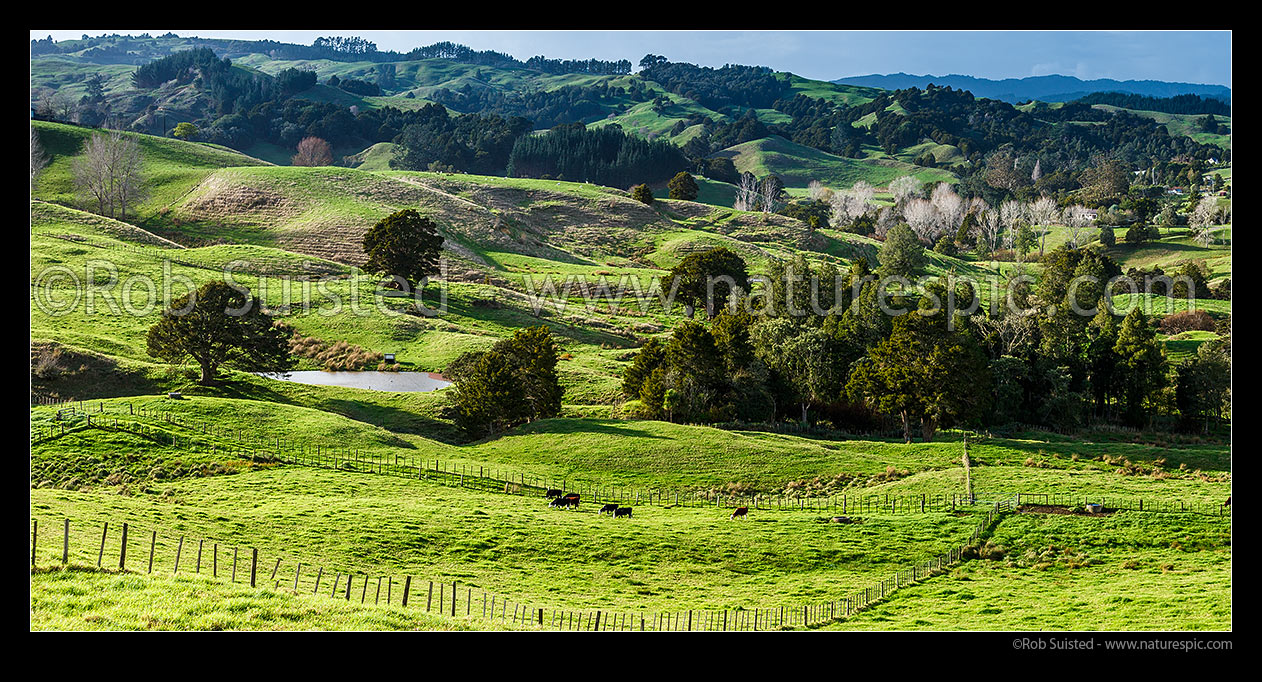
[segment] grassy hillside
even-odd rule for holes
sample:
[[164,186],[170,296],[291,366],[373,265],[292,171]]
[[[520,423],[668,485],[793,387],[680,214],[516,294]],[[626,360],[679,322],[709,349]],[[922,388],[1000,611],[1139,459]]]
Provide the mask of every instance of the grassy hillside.
[[[449,585],[540,608],[640,614],[695,609],[791,608],[838,598],[962,543],[978,523],[973,510],[890,510],[874,504],[888,495],[945,499],[965,491],[962,433],[943,432],[930,444],[838,433],[783,433],[623,419],[621,380],[636,345],[681,323],[681,310],[642,309],[630,294],[614,302],[565,283],[579,276],[647,287],[690,253],[720,244],[739,252],[754,272],[799,255],[845,268],[860,254],[872,258],[880,242],[776,216],[666,198],[644,206],[620,190],[581,183],[385,170],[388,146],[370,149],[359,168],[282,168],[222,148],[140,136],[151,195],[125,223],[76,209],[68,167],[88,130],[38,123],[54,159],[31,203],[31,380],[33,394],[92,400],[74,415],[49,405],[31,408],[31,519],[39,521],[38,565],[60,563],[55,533],[72,518],[71,569],[32,571],[32,626],[39,629],[452,629],[502,627],[473,618],[426,615],[418,605],[375,605],[367,581],[382,576],[397,591],[402,575]],[[1024,610],[1047,598],[1050,627],[1073,627],[1073,607],[1098,612],[1100,627],[1198,629],[1230,625],[1230,521],[1126,511],[1104,519],[1007,517],[993,535],[1013,564],[971,560],[842,626],[876,628],[990,627],[1030,625]],[[148,357],[146,335],[163,308],[142,282],[172,283],[174,296],[221,275],[227,266],[301,335],[396,354],[404,370],[440,371],[462,352],[486,348],[524,326],[546,325],[561,347],[562,416],[526,424],[494,438],[470,442],[452,421],[447,391],[403,393],[300,384],[231,371],[215,386],[200,386],[193,365],[171,366]],[[1232,488],[1230,434],[1176,434],[1097,429],[1070,436],[1014,428],[969,437],[972,489],[994,496],[1024,491],[1217,507]],[[447,248],[446,310],[435,317],[408,312],[402,300],[376,297],[377,279],[357,272],[363,234],[375,221],[401,208],[417,208],[440,222]],[[384,463],[440,462],[444,469],[484,470],[581,488],[660,493],[656,504],[635,503],[634,520],[600,517],[587,499],[576,513],[549,509],[543,497],[459,485],[409,469],[405,478],[369,473],[361,462],[337,470],[281,463],[267,452],[311,452],[357,452]],[[884,182],[911,169],[899,162],[834,158],[775,138],[733,152],[760,175],[786,164],[807,164],[793,182]],[[197,546],[227,562],[228,548],[258,548],[266,567],[281,559],[277,581],[260,590],[173,572],[176,552],[189,563]],[[703,496],[758,493],[783,499],[870,499],[857,524],[830,523],[837,511],[808,504],[755,508],[747,522],[731,522],[722,506],[671,504],[670,493]],[[1140,248],[1115,247],[1124,268],[1205,257],[1217,279],[1231,275],[1229,226],[1211,248],[1200,247],[1179,231]],[[108,556],[118,548],[120,523],[130,523],[132,570],[139,570],[143,540],[157,531],[155,576],[95,571],[105,521]],[[353,575],[366,605],[313,596],[316,577]],[[981,274],[1012,267],[934,254],[927,271]],[[731,199],[731,186],[704,180],[701,191],[717,205]],[[1172,352],[1189,353],[1206,338],[1194,335],[1165,341]],[[304,279],[317,292],[308,310],[293,303]],[[91,298],[75,295],[74,278],[97,284]],[[537,288],[544,277],[561,286],[555,297]],[[1163,590],[1183,595],[1154,607]],[[299,590],[286,590],[300,561]],[[44,439],[65,424],[72,432]]]
[[1104,518],[1032,513],[1018,513],[1000,523],[990,540],[996,547],[987,559],[970,562],[943,577],[895,594],[891,599],[829,629],[959,630],[963,629],[1038,631],[1057,630],[1230,630],[1232,623],[1232,598],[1230,528],[1213,520],[1125,512]]
[[296,630],[460,630],[515,629],[486,621],[480,622],[425,613],[413,603],[407,608],[397,605],[369,605],[289,590],[252,589],[245,585],[198,576],[141,575],[76,566],[66,570],[56,567],[31,572],[31,629],[37,630],[74,631],[88,630],[219,631],[228,630],[273,631]]
[[715,155],[731,158],[740,172],[750,172],[759,177],[772,173],[780,175],[788,188],[804,188],[814,179],[831,188],[847,188],[861,179],[875,186],[884,186],[902,175],[914,175],[923,182],[956,182],[955,176],[944,170],[917,167],[905,162],[883,159],[853,159],[834,155],[788,141],[777,136],[736,145]]
[[[134,133],[122,133],[139,143],[144,159],[143,173],[148,197],[135,208],[135,213],[143,219],[162,211],[199,183],[214,170],[227,167],[266,166],[266,162],[218,145],[188,142]],[[77,205],[79,201],[75,191],[72,167],[73,159],[81,154],[82,147],[94,131],[83,127],[34,120],[33,125],[49,158],[49,165],[40,175],[37,189],[32,193],[35,198],[66,205]]]
[[[1207,133],[1200,130],[1199,121],[1205,115],[1181,114],[1173,114],[1162,112],[1125,109],[1109,105],[1097,104],[1093,108],[1109,111],[1124,111],[1150,119],[1166,127],[1169,134],[1173,136],[1187,136],[1199,143],[1216,145],[1224,149],[1230,149],[1231,133],[1224,135],[1213,133]],[[1215,120],[1220,124],[1227,126],[1229,132],[1232,127],[1232,116],[1215,116]]]

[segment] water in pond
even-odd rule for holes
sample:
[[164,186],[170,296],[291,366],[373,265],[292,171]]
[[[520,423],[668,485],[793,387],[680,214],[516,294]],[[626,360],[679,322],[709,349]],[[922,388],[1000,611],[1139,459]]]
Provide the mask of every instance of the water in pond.
[[272,376],[279,379],[303,384],[350,387],[382,391],[405,392],[427,392],[447,387],[452,384],[437,373],[418,372],[345,371],[291,371],[288,375]]

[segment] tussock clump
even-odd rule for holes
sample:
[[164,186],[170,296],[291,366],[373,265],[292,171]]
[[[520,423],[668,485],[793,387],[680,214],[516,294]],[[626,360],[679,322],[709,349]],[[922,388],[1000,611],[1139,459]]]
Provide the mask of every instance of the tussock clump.
[[290,342],[291,352],[298,356],[312,359],[327,371],[356,371],[368,369],[398,369],[384,364],[384,355],[379,352],[370,351],[359,346],[342,341],[338,341],[332,344],[316,337],[305,337],[295,330]]
[[1032,568],[1036,570],[1045,570],[1058,566],[1070,569],[1079,568],[1101,563],[1096,559],[1092,558],[1084,552],[1079,552],[1067,547],[1051,545],[1046,547],[1029,549],[1018,556],[1009,558],[1007,564],[1012,567]]
[[31,350],[31,372],[34,377],[44,380],[54,380],[66,376],[71,376],[88,370],[88,364],[85,357],[54,343],[48,344],[33,344]]
[[911,475],[910,471],[906,469],[899,470],[892,466],[887,466],[885,471],[874,475],[868,479],[867,484],[872,485],[895,481],[901,478]]
[[966,560],[973,559],[979,559],[996,561],[1001,560],[1005,557],[1007,551],[1006,548],[990,539],[979,544],[975,544],[964,548],[961,554],[962,558]]
[[801,479],[788,482],[780,491],[772,491],[776,494],[792,497],[820,497],[840,494],[858,480],[858,476],[844,472],[829,476],[819,476],[809,479]]

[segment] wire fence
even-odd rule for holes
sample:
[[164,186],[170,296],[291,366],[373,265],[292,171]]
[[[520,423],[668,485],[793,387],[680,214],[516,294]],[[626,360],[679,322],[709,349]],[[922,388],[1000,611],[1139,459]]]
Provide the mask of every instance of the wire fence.
[[[194,419],[169,411],[129,403],[125,410],[107,412],[103,401],[93,410],[90,403],[50,400],[44,404],[59,407],[55,424],[32,428],[32,445],[90,428],[126,432],[172,447],[250,460],[425,480],[455,487],[511,494],[542,496],[552,493],[574,493],[591,503],[671,507],[714,507],[759,509],[807,509],[842,514],[903,514],[954,511],[978,501],[957,493],[846,493],[818,496],[671,488],[637,488],[576,479],[536,475],[517,470],[394,453],[375,453],[345,446],[311,443],[278,435],[245,432],[240,429]],[[1210,502],[1097,495],[1006,491],[991,494],[1023,504],[1070,506],[1097,504],[1115,510],[1197,514],[1224,517],[1230,515],[1230,506]]]
[[98,532],[94,524],[74,523],[67,517],[50,529],[31,519],[31,569],[58,565],[147,574],[194,575],[265,589],[320,596],[367,605],[389,605],[486,624],[550,630],[621,631],[761,631],[818,627],[845,619],[876,604],[898,590],[928,579],[971,557],[968,553],[1009,509],[998,503],[990,506],[965,543],[933,557],[910,564],[865,587],[830,600],[766,607],[656,611],[609,608],[562,608],[513,597],[454,580],[429,580],[412,575],[341,567],[330,571],[328,563],[307,561],[282,553],[262,552],[256,547],[133,528],[129,523],[102,523]]

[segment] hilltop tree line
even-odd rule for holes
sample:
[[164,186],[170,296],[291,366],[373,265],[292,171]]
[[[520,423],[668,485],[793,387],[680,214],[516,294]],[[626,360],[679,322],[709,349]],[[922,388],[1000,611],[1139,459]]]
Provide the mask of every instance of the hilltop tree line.
[[1192,94],[1179,95],[1166,98],[1161,98],[1129,93],[1115,92],[1100,92],[1086,95],[1074,102],[1088,105],[1103,104],[1134,110],[1155,111],[1173,114],[1210,114],[1224,116],[1231,116],[1231,104],[1215,98],[1207,98]]
[[518,138],[509,157],[507,172],[509,176],[549,178],[588,182],[617,187],[627,187],[636,182],[665,181],[689,165],[678,147],[665,141],[650,141],[623,133],[616,125],[589,130],[581,124],[557,126],[543,135],[529,135]]
[[615,110],[632,103],[651,99],[651,92],[639,87],[627,88],[606,83],[587,86],[566,86],[552,90],[508,91],[486,88],[475,88],[467,83],[459,89],[440,88],[432,93],[429,98],[456,111],[521,117],[531,120],[537,129],[548,128],[567,123],[588,122],[603,118]]

